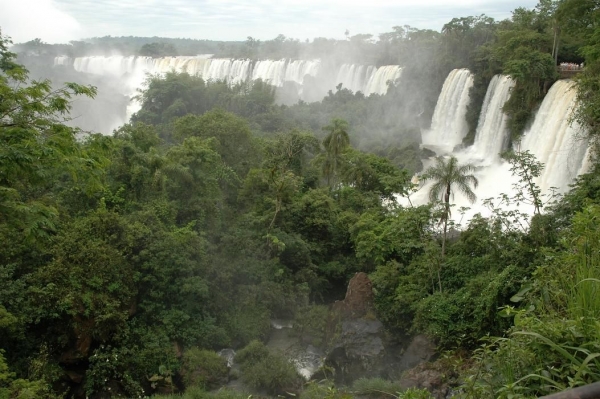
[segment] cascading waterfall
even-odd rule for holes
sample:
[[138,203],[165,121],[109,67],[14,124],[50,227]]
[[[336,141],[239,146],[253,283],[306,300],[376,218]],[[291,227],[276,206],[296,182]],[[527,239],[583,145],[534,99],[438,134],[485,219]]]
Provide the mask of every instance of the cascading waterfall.
[[423,144],[427,146],[432,146],[443,152],[452,152],[456,146],[460,144],[468,132],[468,127],[465,118],[470,98],[468,93],[474,82],[473,76],[469,70],[465,69],[457,69],[452,71],[446,79],[436,105],[432,121],[431,129],[427,132],[423,132]]
[[557,188],[560,193],[568,190],[568,185],[573,182],[574,178],[582,171],[589,145],[587,141],[583,139],[584,131],[580,125],[570,120],[576,105],[576,85],[573,81],[565,80],[558,80],[550,89],[543,101],[531,127],[524,135],[518,149],[522,151],[528,150],[535,155],[538,161],[543,163],[545,167],[539,179],[538,184],[544,194],[552,187]]
[[[246,59],[212,59],[210,54],[191,57],[180,56],[156,58],[137,56],[99,56],[79,57],[74,59],[67,57],[55,57],[54,66],[71,66],[78,72],[111,77],[122,80],[123,94],[132,98],[145,79],[147,74],[163,74],[173,70],[177,72],[186,72],[192,75],[200,76],[207,81],[225,81],[232,85],[254,80],[260,79],[274,86],[281,87],[288,81],[301,85],[306,74],[314,76],[319,72],[320,60],[301,60],[297,61],[281,60],[269,60],[253,62]],[[132,100],[126,111],[127,118],[140,109],[141,105],[137,102]]]
[[507,148],[509,139],[509,132],[507,128],[507,116],[503,111],[503,106],[510,97],[510,92],[515,83],[510,77],[501,75],[495,75],[492,79],[488,87],[481,111],[472,152],[477,156],[484,160],[495,161],[499,159],[499,154]]
[[338,71],[335,82],[336,86],[341,83],[342,87],[350,90],[356,93],[360,91],[367,96],[374,94],[383,95],[387,93],[389,81],[396,82],[401,76],[402,68],[397,65],[392,65],[379,67],[350,64],[343,64]]
[[[146,78],[147,74],[162,75],[170,71],[183,72],[202,77],[205,81],[226,81],[230,86],[259,79],[273,86],[282,88],[288,83],[295,85],[298,98],[307,101],[316,101],[320,95],[314,96],[321,90],[323,96],[328,88],[332,89],[340,83],[354,92],[361,92],[368,96],[372,94],[385,95],[388,89],[388,82],[396,83],[401,77],[402,68],[398,64],[379,67],[360,65],[344,64],[335,72],[323,68],[320,60],[267,60],[253,61],[246,59],[217,59],[208,54],[195,56],[182,56],[155,58],[142,56],[91,56],[72,58],[64,56],[55,57],[54,66],[71,66],[75,71],[118,79],[124,94],[133,100],[126,110],[127,119],[142,106],[133,99]],[[316,87],[314,86],[305,94],[304,82],[307,76],[319,79]]]
[[249,60],[231,59],[214,59],[207,55],[188,57],[181,56],[156,58],[137,56],[111,56],[107,57],[101,56],[78,57],[74,59],[67,57],[55,57],[54,65],[72,66],[78,72],[119,77],[127,75],[163,74],[172,70],[200,76],[206,80],[224,80],[231,84],[235,84],[250,80],[260,79],[275,86],[282,87],[286,81],[302,84],[306,75],[316,76],[319,72],[320,60],[266,60],[253,62]]
[[350,90],[355,93],[359,91],[364,92],[366,84],[376,69],[375,67],[369,66],[350,64],[343,64],[339,70],[336,77],[334,87],[342,83],[342,87]]
[[317,76],[320,70],[321,66],[320,60],[315,60],[311,61],[305,60],[295,60],[290,62],[287,66],[285,70],[285,81],[294,82],[298,84],[304,84],[304,77],[308,75],[311,76]]
[[[488,216],[490,211],[482,205],[482,199],[495,198],[502,194],[514,195],[513,184],[517,182],[517,178],[511,175],[509,165],[499,157],[498,153],[504,149],[509,135],[506,128],[506,117],[502,111],[503,106],[509,97],[510,91],[514,84],[509,77],[497,75],[490,83],[483,105],[474,145],[465,149],[457,149],[450,144],[459,143],[463,135],[452,135],[449,139],[439,127],[466,126],[464,118],[466,105],[465,93],[472,84],[470,74],[465,70],[455,70],[447,78],[437,103],[431,130],[423,133],[424,145],[431,146],[441,155],[455,155],[461,164],[471,163],[480,168],[474,173],[479,180],[479,185],[475,192],[479,199],[475,204],[471,204],[458,192],[453,200],[457,209],[465,205],[471,208],[462,218],[463,223],[477,213]],[[576,122],[570,123],[576,103],[576,86],[574,82],[566,80],[559,80],[552,87],[542,102],[531,127],[515,147],[517,151],[529,151],[546,166],[537,182],[543,194],[549,193],[552,186],[559,192],[565,192],[578,174],[586,172],[589,165],[589,142],[583,139],[584,131]],[[422,187],[411,199],[413,204],[424,204],[428,202],[429,184]],[[513,206],[523,212],[533,212],[533,207],[522,204]]]
[[385,95],[388,90],[388,82],[396,83],[400,79],[402,71],[402,68],[396,65],[389,65],[380,67],[375,71],[369,79],[366,85],[364,92],[366,96],[373,94]]
[[[93,56],[73,58],[61,56],[54,59],[54,66],[71,66],[79,72],[116,77],[127,77],[126,86],[135,91],[144,80],[146,73],[163,74],[172,70],[200,76],[208,81],[223,80],[233,85],[247,81],[260,79],[276,87],[283,87],[287,81],[301,86],[306,76],[317,77],[322,71],[321,60],[267,60],[255,61],[236,59],[214,59],[209,55],[154,58],[139,56]],[[388,82],[396,82],[401,78],[402,69],[398,64],[378,67],[352,64],[342,64],[335,75],[335,82],[331,84],[332,88],[340,84],[354,92],[361,92],[368,96],[372,94],[384,95],[388,89]]]

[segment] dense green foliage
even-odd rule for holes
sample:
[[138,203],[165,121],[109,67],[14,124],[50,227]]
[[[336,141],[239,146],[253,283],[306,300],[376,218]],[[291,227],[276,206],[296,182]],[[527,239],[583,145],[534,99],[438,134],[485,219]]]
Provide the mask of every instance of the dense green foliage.
[[[457,187],[477,195],[470,166],[443,161],[423,175],[437,181],[431,196],[443,203],[416,207],[398,205],[398,197],[411,193],[410,174],[422,170],[419,133],[429,119],[443,80],[451,68],[468,67],[476,74],[469,116],[472,140],[485,88],[495,73],[509,74],[517,83],[505,108],[514,138],[521,133],[551,83],[557,78],[556,61],[585,61],[586,67],[578,79],[580,105],[576,119],[598,138],[600,52],[597,48],[598,3],[575,0],[542,1],[535,10],[516,9],[511,20],[497,22],[485,16],[453,19],[440,33],[398,26],[375,42],[369,35],[355,35],[342,42],[318,39],[306,44],[287,38],[231,44],[109,38],[96,40],[154,56],[200,51],[255,58],[345,53],[350,61],[403,64],[405,79],[384,96],[367,96],[339,87],[319,102],[277,106],[275,89],[261,82],[233,86],[177,73],[149,77],[140,96],[142,110],[111,136],[88,134],[67,126],[71,99],[80,95],[94,97],[97,89],[70,82],[56,89],[47,81],[33,81],[0,36],[0,256],[0,398],[121,395],[134,397],[189,387],[187,398],[237,398],[231,391],[207,394],[204,389],[222,386],[229,372],[214,350],[225,347],[242,348],[237,356],[243,382],[274,394],[299,391],[304,383],[290,362],[265,348],[271,318],[296,318],[296,332],[305,343],[324,344],[328,302],[342,298],[349,278],[360,270],[371,274],[377,315],[395,338],[425,332],[443,349],[471,350],[457,395],[470,398],[528,398],[591,382],[599,379],[598,316],[600,185],[597,165],[560,200],[548,205],[534,181],[542,166],[526,152],[505,155],[519,181],[517,196],[501,200],[532,204],[533,219],[486,200],[493,216],[476,216],[465,226],[457,225],[448,190]],[[349,398],[352,392],[314,383],[306,387],[301,398]],[[390,391],[398,397],[419,398],[428,395],[419,389],[403,392],[384,380],[362,382],[364,390]],[[42,42],[25,43],[26,51],[47,51]],[[73,54],[84,54],[89,44],[71,43]]]
[[250,388],[265,390],[271,394],[283,394],[297,391],[301,386],[303,382],[303,378],[299,375],[293,364],[287,359],[283,353],[275,352],[270,351],[264,344],[258,341],[253,341],[237,353],[235,359],[239,363],[242,373],[242,379]]

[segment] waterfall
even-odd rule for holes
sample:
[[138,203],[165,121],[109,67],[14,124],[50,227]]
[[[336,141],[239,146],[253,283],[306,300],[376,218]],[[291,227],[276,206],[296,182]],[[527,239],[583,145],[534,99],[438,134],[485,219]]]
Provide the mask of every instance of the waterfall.
[[460,144],[468,132],[468,127],[465,118],[470,98],[469,91],[473,84],[473,76],[469,70],[465,69],[456,69],[451,72],[445,81],[434,111],[431,128],[429,131],[423,133],[423,144],[439,148],[446,152],[451,152],[456,146]]
[[294,60],[289,63],[286,69],[285,74],[285,81],[294,82],[298,84],[303,84],[305,75],[316,76],[320,72],[321,64],[320,60],[314,60],[310,61],[306,60]]
[[396,83],[401,77],[402,68],[396,65],[389,65],[380,67],[371,75],[365,87],[364,92],[366,96],[373,94],[385,95],[388,90],[388,82]]
[[583,139],[584,131],[578,123],[570,121],[576,104],[576,85],[573,81],[565,80],[558,80],[551,88],[544,99],[535,117],[534,123],[524,135],[520,145],[520,150],[527,150],[536,156],[537,160],[545,165],[538,183],[543,193],[548,192],[552,186],[557,188],[560,193],[568,190],[568,186],[583,169],[588,148],[588,142]]
[[399,65],[392,65],[379,67],[350,64],[343,64],[340,68],[336,77],[335,86],[341,83],[343,87],[352,91],[355,93],[360,91],[367,96],[374,94],[378,94],[383,95],[387,93],[388,87],[388,81],[396,82],[400,78],[402,69]]
[[[194,76],[201,76],[206,82],[225,81],[231,86],[260,79],[269,84],[281,89],[280,101],[288,100],[294,102],[298,100],[315,101],[326,95],[327,90],[332,89],[340,83],[354,92],[361,92],[367,95],[375,94],[384,95],[387,91],[389,82],[397,82],[401,75],[402,70],[400,66],[392,65],[381,67],[345,64],[338,68],[332,65],[323,66],[320,60],[293,60],[287,59],[254,61],[247,59],[212,58],[210,54],[194,56],[179,56],[155,58],[142,56],[91,56],[72,58],[65,56],[54,57],[54,67],[71,67],[77,72],[96,75],[115,82],[122,94],[127,96],[132,100],[124,112],[127,119],[142,107],[134,98],[138,89],[142,86],[148,75],[163,75],[171,71],[188,73]],[[307,81],[306,76],[314,78]],[[305,86],[305,81],[310,83]]]
[[376,69],[375,67],[369,66],[350,64],[342,64],[337,74],[334,86],[336,86],[341,83],[343,87],[350,90],[355,93],[359,91],[364,93],[365,87],[370,78]]
[[[491,211],[483,206],[481,200],[488,198],[498,198],[501,194],[515,195],[513,185],[519,178],[511,175],[509,164],[498,157],[498,152],[505,148],[508,135],[506,127],[506,118],[502,111],[503,106],[509,96],[514,83],[507,76],[495,76],[490,83],[483,105],[474,145],[464,149],[457,149],[454,145],[460,142],[464,134],[455,134],[458,130],[466,133],[466,124],[464,119],[468,97],[468,89],[472,84],[472,79],[468,70],[455,70],[447,78],[435,109],[431,130],[423,133],[423,144],[442,147],[444,151],[439,154],[450,154],[456,156],[461,164],[471,163],[479,168],[474,173],[480,182],[475,192],[479,199],[475,204],[471,204],[458,192],[453,200],[457,208],[468,205],[471,209],[461,216],[463,222],[472,218],[474,214],[479,213],[486,217]],[[573,81],[561,80],[555,83],[547,94],[536,114],[532,125],[525,133],[520,144],[516,145],[516,150],[529,151],[546,166],[536,183],[544,194],[550,193],[552,187],[556,187],[558,192],[565,192],[578,174],[586,172],[589,167],[589,142],[583,139],[584,131],[576,122],[570,123],[576,103],[576,85]],[[427,194],[431,183],[412,196],[413,204],[424,204],[428,202]],[[522,204],[512,204],[510,209],[531,213],[532,207]]]
[[[254,62],[246,59],[214,59],[209,55],[154,58],[139,56],[92,56],[72,58],[62,56],[54,58],[54,65],[68,66],[72,65],[76,71],[91,74],[115,77],[128,77],[127,87],[136,90],[145,78],[146,73],[155,74],[163,74],[172,70],[200,76],[207,81],[224,80],[233,85],[247,81],[259,79],[276,87],[283,87],[287,81],[302,86],[305,76],[317,77],[321,74],[328,75],[322,69],[320,60],[262,60]],[[343,87],[355,92],[359,91],[368,96],[372,94],[385,95],[388,89],[388,82],[397,82],[401,76],[402,68],[396,64],[380,67],[350,64],[343,64],[338,70],[330,87],[334,87],[341,83]]]
[[507,127],[507,117],[502,108],[510,96],[510,92],[515,83],[510,77],[501,75],[495,75],[492,79],[488,87],[481,111],[473,147],[473,151],[480,157],[485,160],[497,161],[499,157],[499,153],[506,149],[509,141],[509,133]]
[[[253,62],[245,59],[214,59],[207,55],[188,57],[181,56],[156,58],[136,56],[112,56],[108,57],[100,56],[79,57],[74,59],[66,57],[56,57],[53,65],[72,65],[76,71],[86,73],[119,77],[130,74],[143,77],[146,73],[155,74],[163,74],[172,70],[200,76],[207,81],[224,80],[231,84],[236,84],[250,80],[260,79],[275,86],[282,87],[286,81],[302,84],[306,75],[316,76],[320,68],[320,60],[266,60]],[[135,79],[137,84],[139,79]]]

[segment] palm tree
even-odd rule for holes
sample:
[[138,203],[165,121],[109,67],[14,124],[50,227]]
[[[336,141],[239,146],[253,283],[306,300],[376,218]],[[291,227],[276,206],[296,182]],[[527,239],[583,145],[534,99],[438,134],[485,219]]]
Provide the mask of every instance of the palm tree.
[[322,140],[326,151],[326,156],[323,162],[323,173],[327,180],[327,182],[330,187],[334,187],[336,183],[335,177],[337,176],[341,160],[341,155],[349,146],[348,123],[344,120],[338,118],[334,118],[331,123],[322,129],[330,133]]
[[[476,196],[471,187],[477,188],[478,184],[478,179],[471,173],[478,169],[471,164],[460,165],[456,157],[452,156],[446,161],[443,157],[437,157],[435,166],[430,167],[424,174],[422,178],[423,181],[433,180],[434,182],[429,191],[429,201],[434,202],[440,200],[443,204],[444,208],[441,220],[444,224],[441,254],[441,262],[443,262],[447,235],[447,230],[448,220],[451,214],[450,203],[450,197],[454,195],[454,187],[464,194],[471,203],[475,202]],[[440,291],[442,290],[441,285],[440,273],[438,267],[438,282]]]

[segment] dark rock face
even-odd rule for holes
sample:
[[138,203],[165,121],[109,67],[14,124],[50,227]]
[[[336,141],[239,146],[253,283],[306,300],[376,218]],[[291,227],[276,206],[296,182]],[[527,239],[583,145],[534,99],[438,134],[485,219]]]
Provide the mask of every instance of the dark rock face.
[[372,284],[366,273],[357,273],[349,282],[347,292],[344,300],[335,302],[332,307],[328,329],[328,336],[329,348],[325,361],[326,365],[334,368],[337,382],[348,383],[359,377],[365,377],[379,375],[382,361],[386,352],[384,343],[386,340],[383,325],[374,315]]
[[406,370],[418,366],[418,365],[431,360],[436,355],[436,347],[425,335],[416,335],[413,339],[402,355],[399,366],[402,370]]
[[373,298],[372,283],[366,273],[360,272],[355,275],[350,281],[347,290],[345,298],[343,301],[336,301],[333,306],[333,312],[343,319],[355,319],[365,316],[369,311],[373,311]]
[[407,372],[400,381],[400,384],[405,388],[412,388],[427,389],[435,399],[445,399],[450,391],[450,389],[446,381],[447,380],[445,371],[440,369],[430,368],[428,364],[421,364]]
[[[382,324],[376,317],[373,302],[372,284],[366,273],[358,273],[350,280],[345,299],[334,303],[331,310],[327,336],[328,347],[325,364],[334,369],[336,382],[348,384],[361,377],[380,377],[398,381],[404,371],[430,360],[435,354],[435,345],[426,337],[422,335],[416,336],[410,342],[402,343],[395,342],[386,332]],[[428,384],[434,387],[435,381],[430,383],[419,381],[414,382],[407,381],[407,385],[424,387]]]
[[381,370],[381,364],[385,355],[384,336],[383,326],[379,320],[373,320],[359,319],[355,320],[341,321],[339,335],[335,337],[332,343],[326,359],[326,364],[334,368],[337,381],[343,383],[349,383],[360,377],[366,377],[379,375]]

